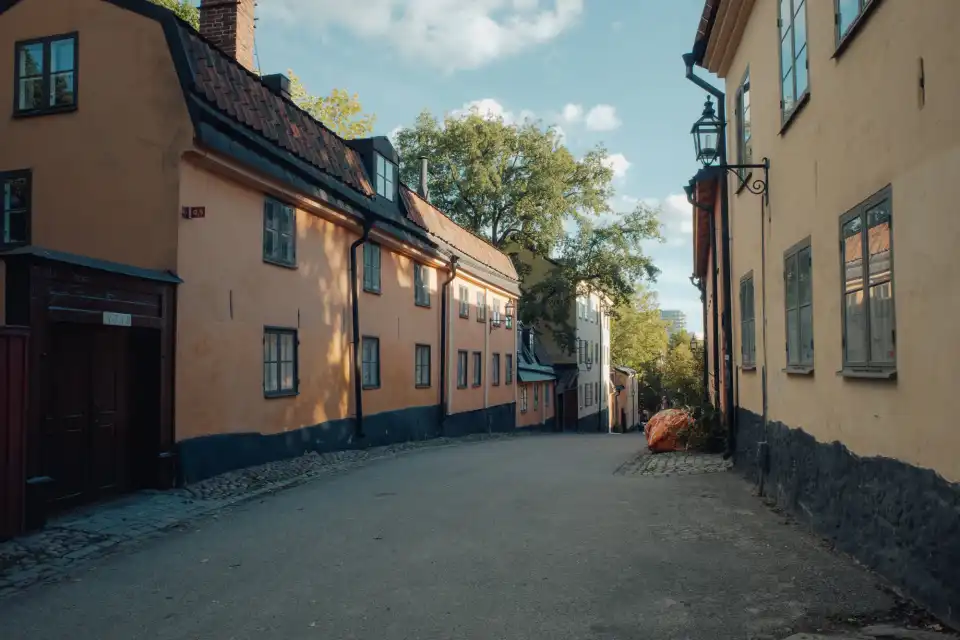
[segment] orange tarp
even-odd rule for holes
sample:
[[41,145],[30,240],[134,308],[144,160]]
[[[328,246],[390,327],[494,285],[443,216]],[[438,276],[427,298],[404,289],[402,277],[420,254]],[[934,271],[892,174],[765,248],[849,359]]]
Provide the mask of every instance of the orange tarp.
[[653,452],[666,452],[680,450],[681,446],[678,439],[679,433],[692,425],[692,418],[687,412],[677,409],[667,409],[659,412],[650,419],[646,426],[647,446]]

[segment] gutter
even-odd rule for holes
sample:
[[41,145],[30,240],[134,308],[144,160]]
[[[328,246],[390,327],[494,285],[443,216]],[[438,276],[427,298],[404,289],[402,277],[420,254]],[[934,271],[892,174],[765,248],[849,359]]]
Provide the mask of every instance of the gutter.
[[352,321],[353,345],[355,409],[355,438],[360,439],[364,438],[363,423],[361,342],[360,331],[358,274],[356,250],[367,241],[374,223],[366,220],[363,225],[362,235],[350,245],[350,262],[352,305]]
[[449,314],[448,292],[451,284],[456,277],[459,259],[455,254],[451,259],[449,276],[442,286],[441,291],[441,298],[440,373],[439,377],[440,387],[440,405],[441,411],[439,431],[442,437],[445,420],[448,414],[447,399],[447,387],[448,383],[447,376],[448,330]]
[[[727,454],[733,454],[733,390],[732,359],[731,272],[729,244],[729,219],[728,180],[725,174],[720,184],[721,210],[721,241],[722,259],[721,264],[723,287],[724,307],[722,317],[724,340],[723,356],[725,385],[724,390],[724,419],[728,433]],[[718,118],[722,124],[719,131],[718,148],[720,165],[727,165],[726,116],[725,112],[726,106],[725,93],[694,74],[695,53],[687,53],[682,56],[686,70],[686,78],[715,97],[718,105]]]

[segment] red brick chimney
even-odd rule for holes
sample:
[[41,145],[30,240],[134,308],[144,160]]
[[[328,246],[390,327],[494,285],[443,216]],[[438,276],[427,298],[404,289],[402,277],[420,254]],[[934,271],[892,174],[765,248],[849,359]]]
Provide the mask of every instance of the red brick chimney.
[[215,44],[224,52],[235,59],[248,69],[254,70],[254,35],[255,29],[254,12],[255,0],[202,0],[199,8],[200,22],[199,33]]

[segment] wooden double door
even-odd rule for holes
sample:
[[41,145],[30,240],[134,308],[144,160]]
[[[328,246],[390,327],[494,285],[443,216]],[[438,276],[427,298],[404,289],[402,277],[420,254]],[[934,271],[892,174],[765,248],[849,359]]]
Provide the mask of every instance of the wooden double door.
[[47,365],[42,424],[44,474],[52,479],[49,496],[51,507],[56,510],[100,499],[125,490],[128,486],[129,466],[128,423],[128,397],[130,334],[126,328],[78,323],[54,323],[50,327],[49,349],[44,358]]

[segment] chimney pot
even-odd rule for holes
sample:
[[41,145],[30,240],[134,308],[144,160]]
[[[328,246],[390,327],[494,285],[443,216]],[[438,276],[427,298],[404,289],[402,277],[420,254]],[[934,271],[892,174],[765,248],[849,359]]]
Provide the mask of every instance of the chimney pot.
[[420,161],[421,165],[420,170],[420,177],[418,193],[425,201],[429,202],[428,179],[428,158],[425,156],[421,156]]

